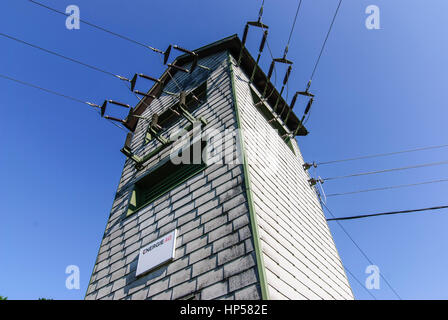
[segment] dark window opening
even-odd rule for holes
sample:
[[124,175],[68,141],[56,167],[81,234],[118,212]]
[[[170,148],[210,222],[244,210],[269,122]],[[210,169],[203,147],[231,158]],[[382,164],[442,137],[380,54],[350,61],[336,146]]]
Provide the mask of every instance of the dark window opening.
[[[190,149],[190,159],[189,164],[174,164],[171,160],[169,156],[158,165],[149,173],[135,183],[128,208],[127,216],[131,215],[145,206],[153,202],[200,172],[207,166],[202,160],[196,165],[193,160],[193,151]],[[206,145],[205,141],[200,141],[201,147],[201,155]],[[191,144],[187,147],[192,148]]]

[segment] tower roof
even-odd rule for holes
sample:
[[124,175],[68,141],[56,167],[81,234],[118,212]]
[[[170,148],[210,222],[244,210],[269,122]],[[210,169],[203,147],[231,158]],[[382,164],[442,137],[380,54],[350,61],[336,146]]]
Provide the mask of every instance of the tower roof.
[[[244,47],[242,52],[242,56],[240,66],[246,74],[252,74],[255,67],[256,71],[252,83],[261,93],[267,84],[268,92],[273,92],[269,96],[267,101],[272,107],[279,98],[278,109],[283,110],[284,106],[289,110],[289,106],[272,83],[268,79],[262,69],[258,67],[255,60],[251,55],[248,50]],[[237,60],[242,49],[242,43],[237,34],[233,35],[220,40],[197,49],[193,51],[197,54],[199,59],[206,57],[219,52],[227,50]],[[169,67],[165,71],[160,78],[160,82],[156,82],[148,92],[148,96],[144,97],[131,112],[130,115],[141,115],[150,104],[154,98],[150,96],[158,96],[162,93],[163,87],[171,80],[168,71],[173,75],[179,70]],[[299,118],[292,111],[285,124],[290,131],[295,131],[300,123]],[[178,66],[182,66],[193,61],[193,57],[188,54],[183,54],[175,59],[173,63]],[[128,116],[125,124],[131,131],[135,130],[137,122],[137,117]],[[303,125],[296,135],[303,136],[308,134],[307,130]],[[284,123],[287,112],[283,112],[280,117]]]

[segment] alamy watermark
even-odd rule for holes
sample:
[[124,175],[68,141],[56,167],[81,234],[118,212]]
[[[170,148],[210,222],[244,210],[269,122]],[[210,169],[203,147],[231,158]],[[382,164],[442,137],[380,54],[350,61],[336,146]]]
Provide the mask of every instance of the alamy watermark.
[[79,30],[80,28],[80,10],[78,6],[76,5],[70,5],[66,7],[66,14],[68,15],[65,22],[66,28],[70,30]]
[[79,290],[80,288],[80,271],[78,266],[74,265],[70,265],[66,267],[65,273],[69,275],[66,279],[65,284],[65,285],[68,290],[72,290],[74,289]]
[[221,131],[211,127],[206,130],[202,130],[200,121],[193,123],[193,128],[190,132],[183,129],[171,132],[169,139],[174,142],[171,148],[170,157],[171,162],[176,165],[185,164],[199,164],[204,163],[208,165],[217,164],[238,165],[243,164],[243,154],[240,140],[252,139],[256,144],[256,148],[247,148],[246,153],[246,158],[256,157],[258,152],[264,151],[261,157],[258,153],[258,159],[263,166],[263,173],[269,176],[276,176],[280,167],[280,160],[278,156],[278,148],[288,148],[276,130],[273,130],[270,126],[264,129],[260,128],[256,130],[246,129],[236,129],[232,128]]
[[372,30],[376,30],[380,29],[380,10],[378,6],[374,5],[369,5],[368,7],[367,5],[365,12],[368,16],[365,21],[365,25],[367,29]]
[[366,278],[365,283],[365,285],[367,289],[372,290],[372,289],[379,290],[380,288],[380,270],[378,266],[376,265],[370,265],[366,267],[365,273],[370,275]]

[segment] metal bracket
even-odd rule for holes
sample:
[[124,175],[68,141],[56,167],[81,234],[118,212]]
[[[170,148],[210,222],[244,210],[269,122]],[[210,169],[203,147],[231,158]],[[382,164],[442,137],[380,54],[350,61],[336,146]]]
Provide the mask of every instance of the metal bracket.
[[262,53],[267,39],[268,34],[268,30],[264,30],[262,39],[260,45],[258,54],[254,68],[251,75],[250,82],[252,82],[255,76],[255,75],[259,62]]
[[[292,70],[292,65],[289,65],[289,66],[285,74],[283,82],[279,95],[273,108],[274,112],[277,112],[277,108],[280,101],[280,99],[284,90],[289,79],[290,74]],[[283,113],[283,110],[282,111]]]
[[[268,73],[267,78],[268,82],[267,80],[265,87],[263,91],[262,97],[265,97],[267,92],[268,85],[272,76],[273,70],[274,72],[275,64],[276,62],[290,65],[290,67],[293,63],[292,61],[288,60],[284,57],[282,58],[274,58],[271,63]],[[289,75],[288,76],[289,78]]]
[[312,163],[305,163],[303,164],[303,168],[305,171],[310,169],[312,167],[317,168],[317,164],[314,162]]
[[[248,21],[245,26],[242,39],[242,45],[238,59],[238,65],[240,64],[242,57],[243,49],[245,48],[245,44],[246,42],[249,29],[249,26],[253,26],[262,29],[263,31],[264,29],[263,36],[260,47],[261,51],[263,50],[264,44],[266,40],[267,34],[267,29],[270,27],[261,23],[261,17],[260,15],[258,21]],[[258,60],[257,63],[258,65]]]
[[[183,72],[188,73],[192,73],[196,68],[198,66],[198,54],[193,51],[184,48],[177,45],[170,45],[166,52],[165,53],[164,60],[164,64],[172,68],[174,68]],[[171,49],[172,48],[173,48],[184,53],[191,55],[193,59],[193,61],[189,69],[184,68],[180,66],[178,66],[174,64],[167,64],[167,63]],[[202,66],[199,65],[202,68],[210,70],[210,68]]]
[[131,142],[133,135],[133,134],[129,132],[127,135],[124,146],[120,151],[133,161],[137,163],[141,162],[141,158],[135,155],[131,152]]
[[150,76],[140,73],[139,74],[135,74],[130,82],[131,84],[131,91],[135,91],[134,90],[138,77],[158,83],[162,83],[162,81],[161,80],[154,77]]
[[318,179],[316,179],[312,178],[308,180],[309,185],[312,187],[316,185],[318,183],[319,183],[323,184],[324,182],[324,180],[320,178]]

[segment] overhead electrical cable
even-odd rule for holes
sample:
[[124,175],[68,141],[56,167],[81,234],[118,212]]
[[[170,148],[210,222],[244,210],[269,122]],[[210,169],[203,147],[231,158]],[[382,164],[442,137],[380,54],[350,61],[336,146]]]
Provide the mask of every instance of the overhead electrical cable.
[[440,161],[442,162],[437,162],[421,164],[417,165],[403,167],[387,169],[375,171],[365,172],[342,176],[338,176],[326,178],[322,178],[323,181],[328,181],[348,178],[362,176],[368,175],[385,173],[399,171],[408,170],[412,169],[428,167],[444,165],[448,164],[448,161]]
[[375,158],[388,156],[400,154],[407,153],[422,151],[436,149],[444,148],[448,147],[448,144],[442,144],[444,145],[439,145],[419,148],[400,151],[395,152],[383,153],[368,155],[350,158],[328,161],[321,162],[317,162],[316,165],[324,165],[338,163],[366,159]]
[[308,89],[317,69],[317,67],[319,63],[324,50],[328,39],[333,27],[335,21],[339,10],[342,3],[342,0],[339,0],[339,2],[328,31],[322,46],[317,60],[315,64],[312,72],[310,78],[308,87]]
[[[295,15],[289,35],[287,43],[284,50],[283,57],[280,59],[275,59],[271,53],[271,55],[274,71],[276,66],[275,62],[280,62],[288,64],[290,64],[287,74],[284,81],[283,82],[283,86],[280,92],[280,96],[281,95],[285,85],[285,80],[286,82],[286,100],[288,100],[289,92],[289,81],[288,83],[289,73],[290,73],[292,69],[291,64],[292,66],[292,61],[288,61],[286,58],[288,53],[291,40],[296,23],[299,11],[300,11],[302,0],[299,0]],[[282,110],[276,118],[280,117],[284,110]],[[276,109],[276,106],[273,108]]]
[[[163,51],[148,45],[141,42],[128,37],[109,30],[105,28],[95,24],[87,21],[83,19],[79,19],[81,22],[95,28],[115,36],[143,47],[151,50],[155,52],[163,54],[165,52]],[[69,14],[46,5],[37,1],[31,0],[27,0],[30,2],[37,5],[57,13],[65,16],[69,16]]]
[[89,68],[96,71],[112,76],[121,80],[127,81],[131,81],[130,80],[126,78],[108,71],[98,67],[85,63],[75,59],[69,57],[44,48],[17,38],[0,32],[0,36],[10,39],[29,46],[36,49],[40,50],[53,55],[64,59],[78,64]]
[[90,103],[74,97],[70,96],[54,91],[45,88],[14,78],[1,74],[0,73],[0,77],[4,79],[9,80],[14,82],[46,92],[55,95],[77,102],[85,104],[90,105]]
[[[140,46],[149,49],[154,52],[164,55],[166,54],[169,55],[168,51],[171,50],[171,46],[165,51],[159,49],[131,38],[115,32],[83,19],[79,19],[79,21],[90,26],[122,39]],[[71,15],[64,12],[34,0],[28,0],[28,1],[41,7],[59,14],[63,15],[67,17]],[[197,66],[201,68],[206,69],[203,65],[198,64]],[[176,46],[172,46],[175,48]]]
[[407,187],[417,186],[421,185],[432,184],[437,183],[448,182],[448,179],[441,179],[439,180],[435,180],[417,183],[391,186],[382,187],[378,188],[368,189],[353,191],[349,192],[339,193],[328,194],[325,196],[330,197],[348,195],[362,193],[377,191],[381,191],[385,190],[396,189]]
[[[29,46],[36,49],[40,50],[53,55],[78,64],[89,68],[95,71],[103,73],[114,77],[127,82],[131,82],[128,78],[118,75],[103,69],[83,62],[69,57],[58,53],[48,49],[42,47],[25,41],[9,35],[0,32],[0,36],[6,37],[7,38],[18,42]],[[147,104],[134,93],[135,96],[147,106]],[[128,86],[126,87],[130,90],[132,89]],[[169,74],[170,76],[171,78],[171,74]]]
[[444,206],[440,206],[424,208],[419,209],[415,209],[396,211],[384,212],[380,213],[368,214],[351,216],[330,218],[326,219],[328,221],[335,221],[352,220],[365,218],[381,216],[388,215],[393,215],[407,213],[417,213],[427,211],[432,211],[436,210],[447,209],[448,205]]
[[[351,241],[364,257],[371,265],[374,265],[373,261],[371,260],[365,252],[357,243],[352,237],[342,224],[337,220],[336,221],[336,222]],[[398,299],[402,300],[401,296],[396,291],[385,277],[383,273],[381,271],[380,276],[391,290],[397,297]],[[322,205],[326,208],[330,215],[334,218],[336,218],[334,214],[333,213],[324,202],[320,201]]]
[[[0,73],[0,78],[1,78],[21,84],[30,87],[46,92],[51,94],[71,100],[80,103],[88,105],[92,107],[96,107],[99,108],[101,107],[93,103],[76,98],[68,95],[64,94],[38,86],[34,84],[27,82],[11,77],[1,74]],[[110,121],[112,124],[121,129],[125,131],[127,131],[126,129],[122,127],[111,121]]]
[[300,10],[302,2],[302,0],[299,0],[298,6],[296,10],[295,16],[293,22],[288,39],[287,44],[285,47],[284,53],[284,57],[285,59],[288,52],[291,41],[291,40],[295,26],[297,20],[298,14]]
[[[305,91],[297,91],[294,95],[290,104],[290,112],[291,112],[298,97],[300,95],[308,98],[308,101],[299,125],[293,132],[292,137],[296,136],[298,132],[303,126],[309,120],[311,107],[315,99],[315,95],[309,91],[311,86],[312,81],[316,71],[330,34],[341,5],[343,0],[340,0],[334,14],[333,18],[326,36],[321,48],[320,52],[306,87]],[[300,0],[296,13],[294,21],[290,34],[287,45],[284,52],[284,60],[286,60],[286,56],[288,51],[291,37],[293,32],[297,17],[299,11],[301,6],[302,0]],[[292,135],[288,135],[288,139],[290,139]]]

